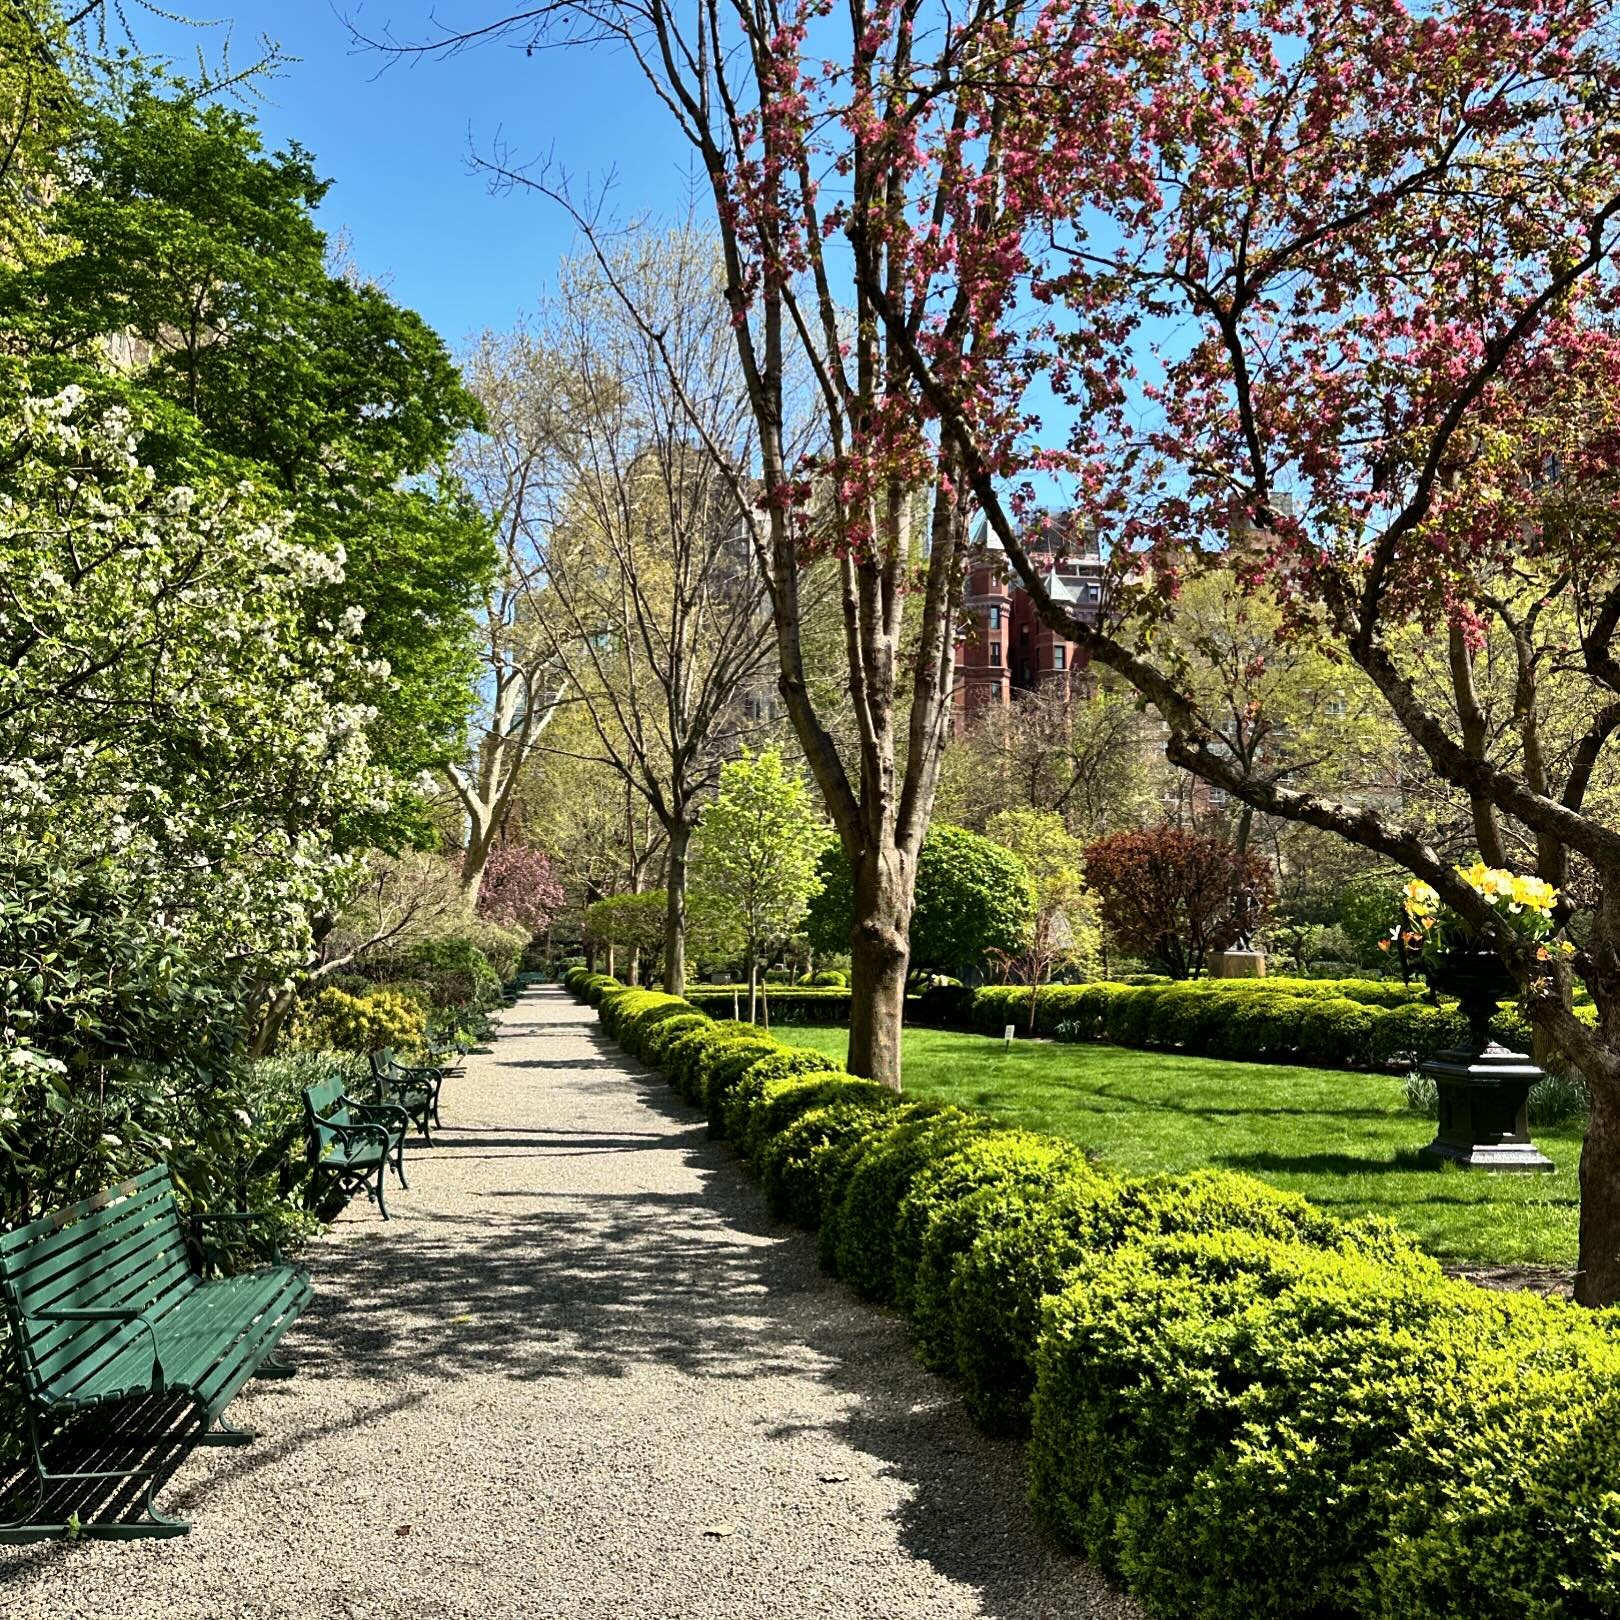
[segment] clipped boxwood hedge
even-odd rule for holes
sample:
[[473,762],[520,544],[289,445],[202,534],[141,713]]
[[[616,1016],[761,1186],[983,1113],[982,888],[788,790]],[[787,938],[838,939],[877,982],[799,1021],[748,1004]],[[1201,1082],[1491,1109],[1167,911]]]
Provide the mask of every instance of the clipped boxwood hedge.
[[[852,998],[849,989],[837,987],[792,986],[773,984],[768,987],[767,999],[768,1015],[772,1023],[827,1024],[848,1023]],[[745,1013],[747,1009],[747,986],[696,986],[688,989],[687,997],[696,1006],[712,1012],[717,1017],[729,1014],[735,1004]]]
[[[1102,1041],[1121,1046],[1214,1057],[1365,1069],[1411,1066],[1464,1039],[1467,1023],[1455,1007],[1427,1005],[1421,987],[1367,980],[1316,980],[1278,978],[1254,981],[1160,981],[1140,985],[1106,982],[1042,987],[1036,1009],[1036,1033],[1065,1040]],[[948,985],[925,990],[913,1003],[918,1022],[938,1027],[996,1031],[1010,1024],[1021,1032],[1028,1027],[1030,989],[1025,985],[996,985],[970,990]],[[1519,1050],[1529,1050],[1532,1032],[1519,1010],[1504,1006],[1493,1025],[1498,1038]]]
[[[775,1212],[819,1230],[822,1261],[870,1298],[896,1303],[912,1320],[924,1360],[961,1378],[970,1411],[989,1428],[1028,1430],[1032,1498],[1053,1532],[1100,1563],[1165,1620],[1311,1615],[1331,1620],[1591,1620],[1620,1612],[1620,1343],[1616,1315],[1455,1282],[1389,1222],[1339,1220],[1301,1198],[1224,1171],[1128,1180],[1091,1165],[1075,1146],[939,1103],[911,1102],[749,1027],[711,1020],[672,998],[576,972],[568,981],[627,1049],[656,1060],[756,1168]],[[1376,1052],[1382,1014],[1406,1020],[1395,1040],[1423,1035],[1430,1006],[1385,1007],[1339,992],[1306,999],[1272,986],[1237,1021],[1247,1038],[1266,1037],[1276,1002],[1307,1001],[1311,1042],[1354,1039]],[[1076,986],[1072,1005],[1101,1025],[1130,1028],[1151,1009],[1205,1047],[1223,1038],[1223,1013],[1189,985],[1150,985],[1151,1003],[1116,1002],[1110,986]]]

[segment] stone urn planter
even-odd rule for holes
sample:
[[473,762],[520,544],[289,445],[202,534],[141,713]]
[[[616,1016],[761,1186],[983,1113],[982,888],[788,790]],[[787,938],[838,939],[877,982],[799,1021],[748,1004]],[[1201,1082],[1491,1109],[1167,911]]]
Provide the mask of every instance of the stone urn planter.
[[1490,1027],[1499,1002],[1515,992],[1515,980],[1495,952],[1455,950],[1424,964],[1429,983],[1436,991],[1455,996],[1470,1028],[1465,1045],[1440,1052],[1420,1066],[1420,1072],[1436,1082],[1440,1115],[1436,1137],[1424,1151],[1429,1156],[1475,1168],[1505,1171],[1552,1171],[1555,1167],[1531,1142],[1527,1118],[1527,1091],[1544,1073],[1526,1054],[1514,1052],[1495,1042]]

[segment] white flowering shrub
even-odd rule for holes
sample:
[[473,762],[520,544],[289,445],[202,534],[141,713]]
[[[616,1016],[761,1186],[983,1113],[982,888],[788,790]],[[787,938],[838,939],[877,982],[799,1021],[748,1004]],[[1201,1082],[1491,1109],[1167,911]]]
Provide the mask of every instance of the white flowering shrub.
[[119,409],[93,415],[76,388],[0,417],[0,687],[0,858],[9,879],[0,892],[0,1221],[16,1220],[161,1154],[199,1199],[257,1160],[252,1109],[241,1104],[240,1048],[261,1000],[310,958],[315,921],[342,906],[360,857],[339,847],[339,823],[358,810],[389,811],[405,788],[370,757],[366,707],[351,700],[362,675],[357,614],[311,634],[310,594],[342,585],[343,561],[299,542],[287,515],[251,483],[166,487],[141,460],[137,424]]

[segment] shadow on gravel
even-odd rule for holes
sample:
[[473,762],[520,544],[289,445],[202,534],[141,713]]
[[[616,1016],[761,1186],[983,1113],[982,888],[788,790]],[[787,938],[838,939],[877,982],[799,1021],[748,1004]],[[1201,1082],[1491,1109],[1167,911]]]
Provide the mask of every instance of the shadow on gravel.
[[[773,1221],[757,1188],[726,1146],[709,1140],[702,1117],[674,1099],[660,1078],[604,1055],[611,1077],[579,1076],[578,1089],[612,1091],[637,1128],[609,1135],[555,1129],[442,1132],[437,1153],[510,1148],[489,1158],[511,1160],[510,1184],[483,1187],[473,1219],[424,1213],[405,1228],[357,1236],[333,1252],[295,1347],[302,1377],[342,1376],[364,1365],[382,1382],[498,1371],[516,1379],[615,1378],[655,1364],[705,1379],[815,1378],[848,1397],[833,1431],[910,1488],[899,1518],[902,1541],[912,1555],[983,1594],[984,1612],[1008,1620],[1043,1620],[1051,1615],[1051,1582],[1069,1590],[1076,1565],[1037,1533],[1025,1503],[1021,1446],[988,1439],[973,1429],[951,1386],[922,1370],[913,1357],[906,1328],[894,1314],[866,1305],[817,1270],[813,1237]],[[589,1183],[582,1156],[650,1153],[675,1154],[701,1190],[671,1193],[628,1184],[621,1170]],[[787,1423],[772,1436],[786,1441],[797,1431]]]

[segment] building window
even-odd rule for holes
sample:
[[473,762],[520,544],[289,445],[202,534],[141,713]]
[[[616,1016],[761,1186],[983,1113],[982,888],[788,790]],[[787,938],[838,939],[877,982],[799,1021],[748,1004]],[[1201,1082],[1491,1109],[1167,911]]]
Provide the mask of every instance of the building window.
[[1030,627],[1027,623],[1021,626],[1021,640],[1026,643],[1030,640]]
[[999,639],[990,643],[990,666],[995,667],[1000,667],[1002,659],[1002,648]]
[[1063,671],[1066,666],[1066,647],[1062,644],[1056,644],[1053,649],[1053,671]]
[[1100,599],[1100,586],[1095,583],[1088,583],[1085,588],[1085,596],[1087,601],[1096,602]]
[[997,605],[992,605],[989,609],[988,628],[993,631],[999,630],[1001,626],[1001,608]]

